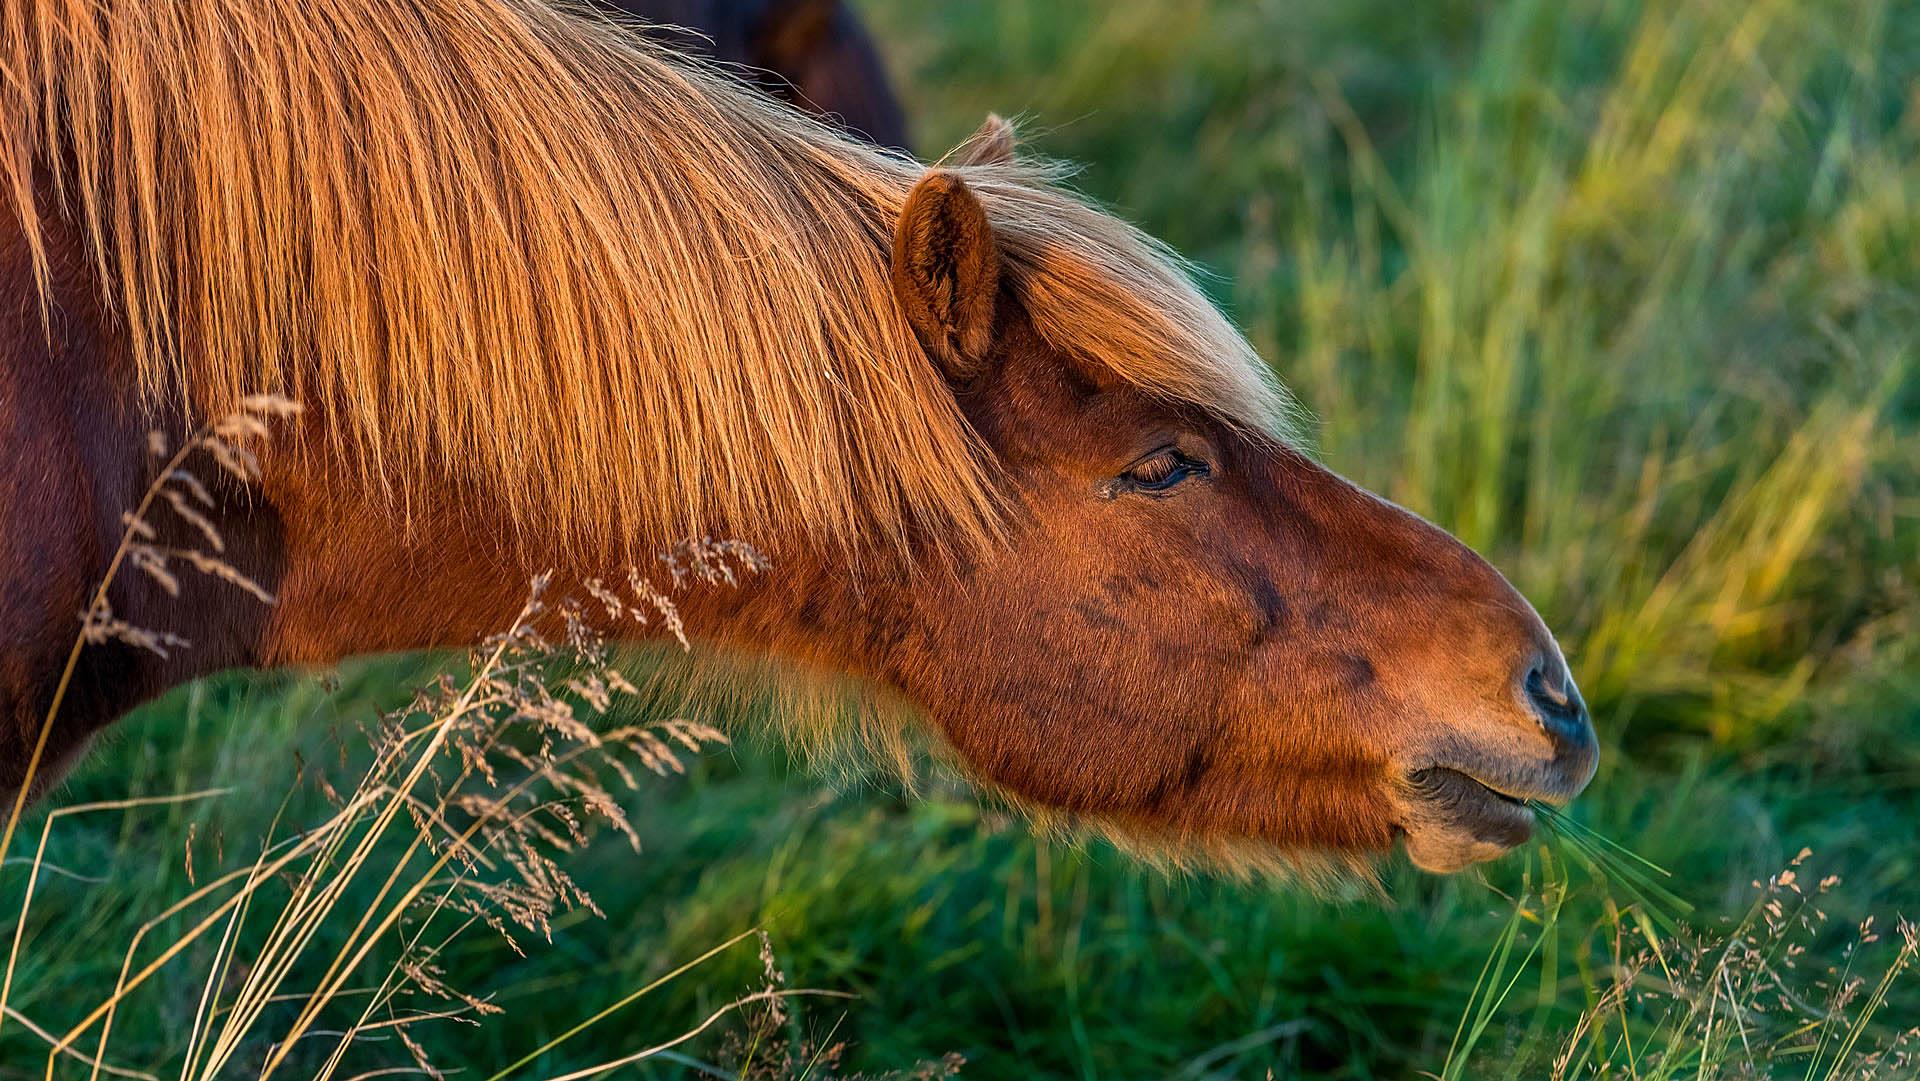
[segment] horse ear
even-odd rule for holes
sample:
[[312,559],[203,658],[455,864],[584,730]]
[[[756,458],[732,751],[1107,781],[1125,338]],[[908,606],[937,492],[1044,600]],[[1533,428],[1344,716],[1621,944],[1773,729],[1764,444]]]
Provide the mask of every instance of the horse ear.
[[956,166],[1004,165],[1013,162],[1017,141],[1016,133],[1013,124],[995,113],[989,113],[980,127],[954,151],[948,160]]
[[909,193],[895,235],[892,256],[892,283],[896,297],[921,344],[954,382],[965,382],[981,374],[991,348],[1001,257],[984,209],[974,193],[957,174],[936,169],[929,172]]

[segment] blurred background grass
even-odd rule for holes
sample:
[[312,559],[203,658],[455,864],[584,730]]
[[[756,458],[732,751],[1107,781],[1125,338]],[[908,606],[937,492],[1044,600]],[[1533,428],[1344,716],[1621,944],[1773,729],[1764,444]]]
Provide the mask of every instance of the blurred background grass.
[[[1202,262],[1215,291],[1320,421],[1318,451],[1332,467],[1453,529],[1504,569],[1560,634],[1607,743],[1601,772],[1577,813],[1669,869],[1704,923],[1747,906],[1751,887],[1808,846],[1820,874],[1836,873],[1833,944],[1864,914],[1920,911],[1920,380],[1913,376],[1920,326],[1920,9],[1890,2],[1365,1],[869,2],[862,3],[909,103],[923,155],[938,155],[993,110],[1028,117],[1029,149],[1085,164],[1078,185]],[[951,792],[920,800],[831,784],[750,741],[639,801],[644,853],[596,845],[575,868],[607,916],[570,920],[525,958],[482,936],[445,960],[453,983],[496,994],[507,1020],[432,1035],[446,1062],[502,1066],[672,966],[750,926],[766,926],[795,984],[857,992],[853,1002],[809,1005],[806,1026],[851,1042],[854,1065],[894,1066],[959,1050],[974,1077],[1399,1077],[1439,1068],[1533,851],[1457,880],[1388,873],[1391,899],[1308,900],[1282,889],[1144,871],[1110,850],[1046,843]],[[376,711],[402,703],[434,661],[360,662],[330,676],[233,676],[185,689],[121,727],[75,776],[64,802],[232,786],[224,800],[57,823],[13,1004],[40,1023],[65,1027],[110,989],[132,926],[188,889],[189,860],[249,859],[301,762],[341,767]],[[1575,1018],[1592,1003],[1611,934],[1604,898],[1578,892],[1492,1026],[1470,1076],[1542,1076]],[[670,986],[538,1063],[545,1072],[591,1063],[678,1032],[753,983],[760,964],[748,949]],[[176,1054],[193,995],[176,990],[116,1024],[122,1062]],[[0,1076],[39,1076],[40,1044],[16,1026],[0,1031]],[[284,812],[295,823],[323,803],[302,787]],[[1889,1006],[1890,1024],[1920,1017],[1911,989]],[[0,885],[0,913],[18,910],[17,875]]]

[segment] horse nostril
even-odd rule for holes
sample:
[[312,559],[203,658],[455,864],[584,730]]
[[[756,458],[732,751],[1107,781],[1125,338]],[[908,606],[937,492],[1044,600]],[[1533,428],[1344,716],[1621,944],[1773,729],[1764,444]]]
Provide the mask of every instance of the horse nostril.
[[1554,657],[1536,662],[1527,672],[1523,680],[1523,689],[1527,700],[1538,716],[1544,729],[1564,751],[1591,747],[1594,741],[1594,734],[1585,704],[1564,665]]

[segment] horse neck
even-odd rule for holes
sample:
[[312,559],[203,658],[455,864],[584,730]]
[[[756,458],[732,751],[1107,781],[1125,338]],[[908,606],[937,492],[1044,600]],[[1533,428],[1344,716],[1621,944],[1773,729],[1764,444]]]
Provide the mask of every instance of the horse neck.
[[[537,536],[478,505],[449,497],[445,506],[401,508],[330,485],[308,486],[270,475],[267,495],[278,519],[283,555],[273,612],[255,664],[325,664],[358,654],[470,646],[508,627],[529,599],[536,576],[551,577],[542,594],[551,613],[570,601],[598,634],[621,641],[673,641],[676,618],[698,650],[702,642],[860,676],[879,675],[865,659],[859,625],[888,617],[905,596],[894,577],[849,574],[847,554],[831,547],[786,539],[763,552],[771,565],[756,573],[736,554],[716,557],[733,571],[734,582],[704,580],[679,542],[663,539],[624,546],[600,545],[599,552],[626,550],[634,555],[593,554],[597,548]],[[671,617],[659,610],[663,599],[673,608]]]

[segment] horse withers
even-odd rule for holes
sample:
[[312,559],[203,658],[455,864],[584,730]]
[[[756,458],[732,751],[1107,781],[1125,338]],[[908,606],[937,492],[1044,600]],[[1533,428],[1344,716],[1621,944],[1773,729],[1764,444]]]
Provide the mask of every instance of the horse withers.
[[[872,147],[601,24],[527,0],[367,0],[320,17],[300,0],[18,0],[0,37],[0,122],[15,153],[0,163],[0,426],[17,452],[0,469],[0,786],[18,787],[38,745],[59,763],[129,708],[176,683],[223,667],[324,664],[352,654],[470,644],[513,618],[532,572],[558,566],[562,586],[624,579],[623,567],[690,536],[740,537],[772,556],[774,572],[683,605],[687,631],[725,652],[769,657],[792,686],[871,687],[878,718],[931,725],[978,782],[1041,814],[1062,815],[1169,858],[1318,869],[1360,867],[1401,840],[1417,865],[1442,872],[1494,857],[1529,836],[1533,802],[1570,800],[1594,772],[1596,740],[1560,649],[1534,610],[1490,565],[1437,527],[1344,481],[1295,448],[1290,400],[1264,363],[1165,249],[1016,157],[1009,130],[994,125],[934,170]],[[214,494],[228,560],[275,596],[271,608],[209,585],[173,597],[138,574],[115,580],[111,609],[129,624],[194,640],[165,659],[117,641],[88,648],[53,728],[40,727],[76,627],[147,478],[146,430],[180,431],[260,391],[301,400],[307,411],[256,482]],[[799,736],[844,714],[801,712]]]

